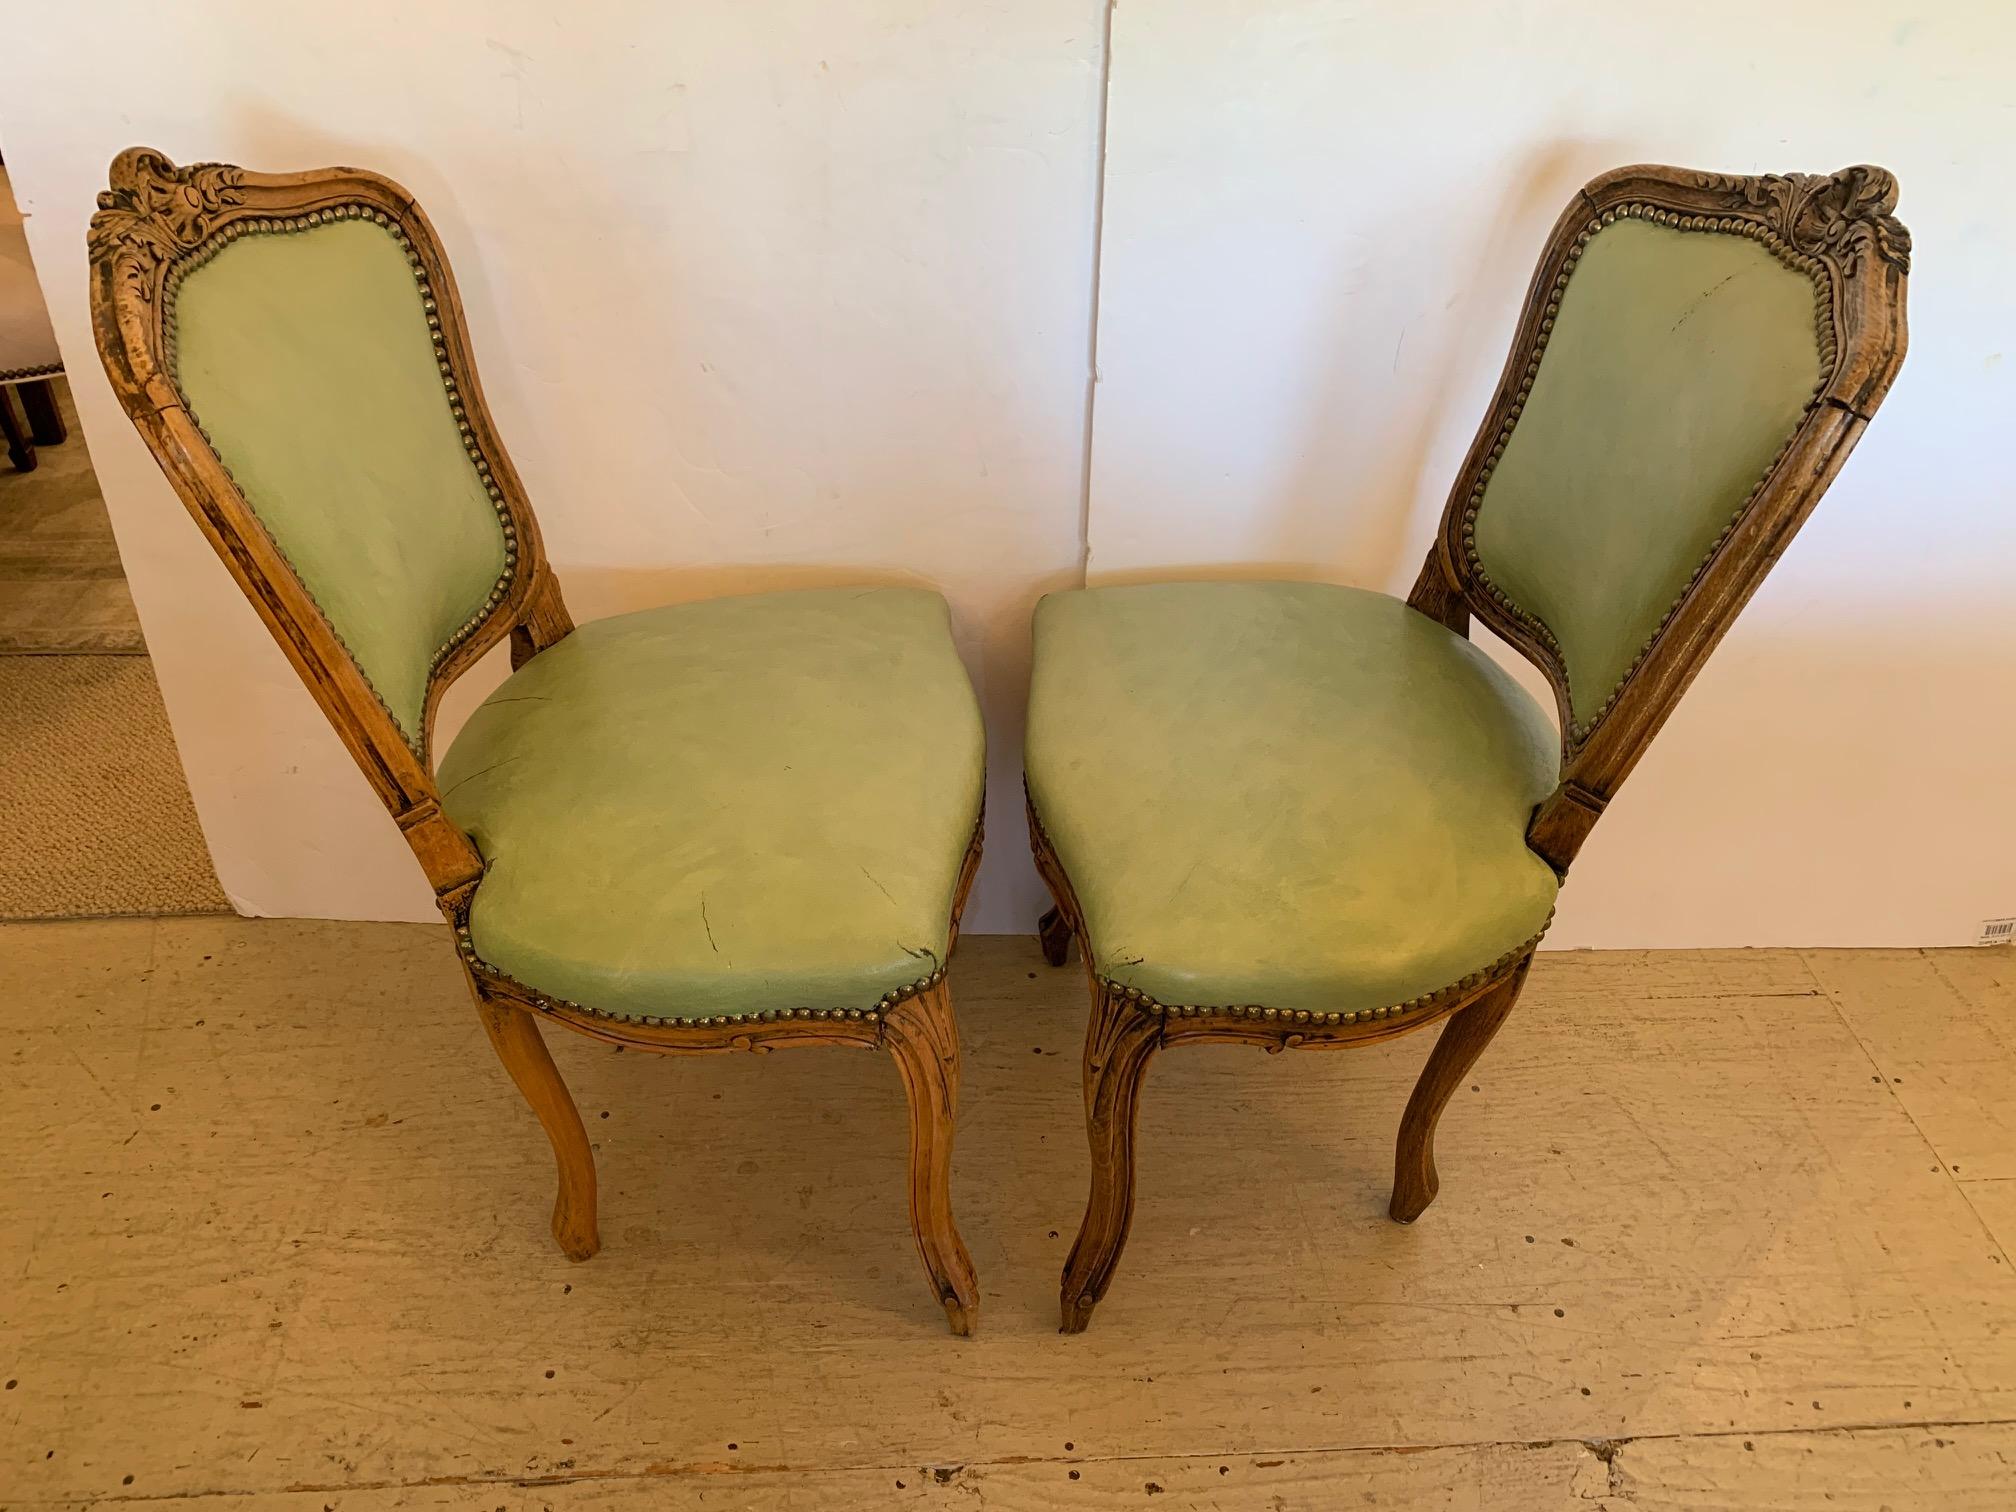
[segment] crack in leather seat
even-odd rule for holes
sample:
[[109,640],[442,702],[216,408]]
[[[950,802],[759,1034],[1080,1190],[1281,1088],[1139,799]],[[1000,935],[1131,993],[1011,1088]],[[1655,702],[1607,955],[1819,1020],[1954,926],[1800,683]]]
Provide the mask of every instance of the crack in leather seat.
[[1329,584],[1224,582],[1110,587],[1050,595],[1038,606],[1026,759],[1031,803],[1076,893],[1098,974],[1168,1004],[1263,1005],[1290,1010],[1347,1011],[1396,1005],[1439,990],[1521,948],[1546,927],[1558,879],[1523,838],[1532,811],[1558,781],[1559,739],[1549,716],[1477,647],[1393,597]]
[[884,588],[790,592],[674,605],[584,624],[515,673],[475,711],[439,766],[443,808],[475,841],[486,863],[468,923],[480,959],[535,990],[606,1013],[679,1017],[797,1007],[866,1007],[944,964],[956,883],[981,810],[984,748],[978,705],[951,639],[945,601],[927,590]]

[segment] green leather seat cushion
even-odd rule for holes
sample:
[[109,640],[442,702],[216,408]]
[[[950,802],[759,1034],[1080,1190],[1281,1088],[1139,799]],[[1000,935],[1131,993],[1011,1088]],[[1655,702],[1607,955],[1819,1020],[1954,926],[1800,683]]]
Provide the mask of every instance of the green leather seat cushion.
[[677,1018],[798,1007],[870,1007],[883,993],[931,974],[946,958],[955,884],[981,809],[985,749],[976,700],[952,642],[944,600],[924,590],[883,588],[793,592],[684,604],[587,623],[516,671],[472,716],[439,766],[444,809],[471,834],[488,864],[470,912],[471,941],[480,958],[538,991],[604,1012]]
[[1051,595],[1038,605],[1026,761],[1030,798],[1079,900],[1098,973],[1168,1004],[1349,1011],[1397,1005],[1455,983],[1537,936],[1551,914],[1558,880],[1523,840],[1532,809],[1557,783],[1559,739],[1542,709],[1478,648],[1395,598],[1345,587],[1303,583],[1186,583],[1104,588]]

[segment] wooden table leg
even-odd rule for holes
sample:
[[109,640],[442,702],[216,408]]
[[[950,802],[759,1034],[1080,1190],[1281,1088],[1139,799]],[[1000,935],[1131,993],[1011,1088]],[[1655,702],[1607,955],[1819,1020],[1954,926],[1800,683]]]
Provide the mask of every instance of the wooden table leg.
[[44,446],[60,445],[67,440],[67,429],[56,398],[52,380],[45,379],[19,384],[18,391],[31,431],[34,444]]

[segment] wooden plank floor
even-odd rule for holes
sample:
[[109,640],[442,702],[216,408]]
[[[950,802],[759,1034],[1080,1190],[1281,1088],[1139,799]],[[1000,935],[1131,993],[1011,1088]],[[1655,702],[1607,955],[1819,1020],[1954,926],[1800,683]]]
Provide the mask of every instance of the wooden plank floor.
[[1158,1061],[1145,1096],[1140,1204],[1128,1256],[1088,1335],[1056,1335],[1056,1282],[1085,1191],[1078,1080],[1083,978],[1045,969],[1028,939],[969,938],[954,970],[967,1060],[955,1196],[986,1296],[978,1338],[947,1337],[905,1226],[902,1092],[883,1058],[837,1050],[668,1061],[555,1039],[600,1151],[604,1254],[570,1266],[545,1234],[552,1167],[541,1135],[490,1055],[436,928],[201,918],[0,926],[0,1001],[11,1027],[0,1086],[0,1508],[162,1503],[223,1509],[1046,1507],[1276,1509],[1996,1509],[2016,1500],[2016,952],[1583,953],[1542,956],[1519,1010],[1443,1123],[1441,1199],[1412,1229],[1384,1219],[1392,1132],[1429,1038],[1340,1055],[1185,1050]]

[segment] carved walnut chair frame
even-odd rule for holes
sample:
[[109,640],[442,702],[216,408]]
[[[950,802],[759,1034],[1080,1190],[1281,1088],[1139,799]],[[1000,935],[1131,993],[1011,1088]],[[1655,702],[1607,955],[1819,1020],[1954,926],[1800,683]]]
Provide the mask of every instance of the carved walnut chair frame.
[[[290,660],[399,827],[436,894],[489,1040],[550,1139],[559,1172],[551,1232],[570,1259],[587,1260],[599,1250],[596,1173],[585,1126],[541,1036],[539,1020],[634,1050],[681,1054],[833,1044],[891,1053],[900,1072],[909,1107],[909,1214],[919,1252],[954,1333],[966,1334],[977,1320],[978,1281],[949,1207],[950,1156],[960,1067],[953,1010],[944,968],[862,1009],[793,1007],[734,1015],[641,1018],[551,998],[489,967],[473,952],[467,917],[485,865],[472,839],[445,816],[428,756],[435,715],[444,690],[507,635],[514,670],[573,630],[528,500],[484,400],[451,270],[430,222],[409,194],[386,178],[350,167],[270,176],[219,164],[175,165],[159,152],[134,147],[116,157],[89,234],[94,332],[113,389],[180,497]],[[181,277],[238,237],[360,218],[382,225],[402,243],[419,285],[444,387],[465,445],[502,523],[507,567],[485,605],[461,628],[429,672],[423,734],[409,743],[193,420],[173,379],[173,289]],[[953,894],[952,938],[981,852],[977,826]]]
[[[1581,190],[1555,224],[1533,279],[1496,394],[1455,481],[1437,536],[1407,603],[1463,636],[1473,616],[1539,667],[1554,690],[1562,733],[1559,786],[1533,811],[1526,843],[1562,878],[1602,812],[1709,655],[1832,481],[1890,386],[1904,356],[1909,235],[1893,215],[1898,188],[1887,170],[1863,165],[1829,175],[1738,177],[1641,164],[1603,174]],[[1573,715],[1562,652],[1546,627],[1514,606],[1485,577],[1472,543],[1476,512],[1534,380],[1570,274],[1593,235],[1625,216],[1677,228],[1731,232],[1755,239],[1814,281],[1824,377],[1802,420],[1764,478],[1708,554],[1607,703],[1584,723]],[[1082,1069],[1092,1169],[1088,1206],[1062,1276],[1063,1331],[1081,1332],[1110,1283],[1131,1222],[1139,1090],[1156,1051],[1184,1044],[1244,1044],[1268,1050],[1366,1045],[1447,1021],[1407,1105],[1398,1134],[1390,1217],[1409,1224],[1429,1206],[1439,1189],[1432,1140],[1445,1105],[1511,1011],[1526,978],[1537,939],[1471,977],[1409,1002],[1354,1012],[1287,1011],[1265,1006],[1168,1006],[1098,974],[1074,890],[1031,802],[1028,813],[1034,857],[1056,903],[1039,925],[1045,959],[1062,966],[1074,937],[1087,966],[1093,1000]]]

